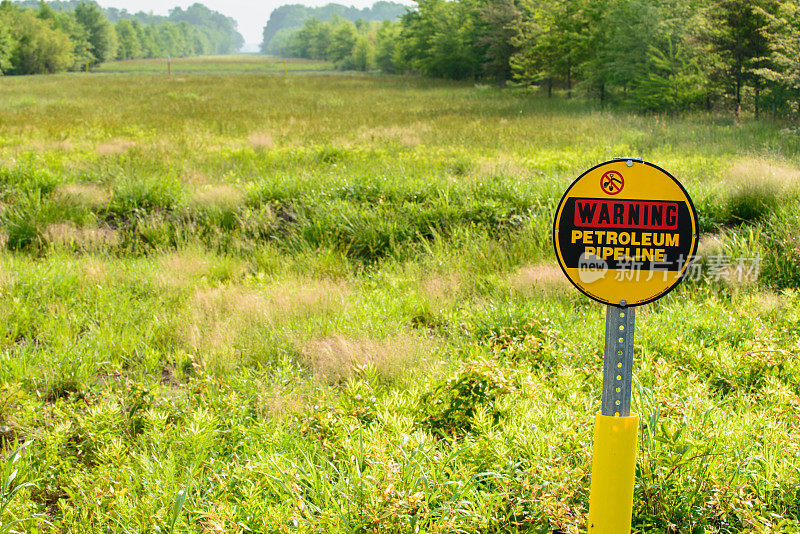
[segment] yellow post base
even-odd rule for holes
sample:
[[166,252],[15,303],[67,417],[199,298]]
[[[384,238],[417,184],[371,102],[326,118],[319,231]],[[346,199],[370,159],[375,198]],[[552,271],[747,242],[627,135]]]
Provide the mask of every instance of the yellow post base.
[[615,417],[596,414],[588,522],[588,533],[593,534],[630,534],[631,525],[639,417],[637,413],[626,417]]

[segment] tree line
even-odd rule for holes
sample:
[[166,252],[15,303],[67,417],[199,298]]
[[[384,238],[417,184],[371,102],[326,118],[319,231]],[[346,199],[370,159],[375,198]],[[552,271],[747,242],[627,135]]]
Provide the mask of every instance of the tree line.
[[268,49],[271,54],[287,57],[295,57],[329,61],[334,63],[339,69],[365,71],[374,69],[376,65],[376,44],[384,27],[391,27],[391,22],[387,21],[382,24],[361,19],[354,22],[338,17],[326,22],[313,17],[306,20],[301,28],[288,34],[278,34],[272,40]]
[[299,4],[289,4],[280,6],[272,11],[263,31],[263,40],[260,48],[263,53],[274,53],[285,46],[285,40],[289,34],[301,27],[308,19],[315,18],[321,21],[328,21],[339,18],[353,22],[362,20],[367,22],[389,20],[397,20],[408,10],[408,6],[393,1],[379,0],[371,6],[360,9],[335,3],[331,3],[318,7],[310,7]]
[[52,73],[69,70],[79,70],[88,65],[94,66],[109,60],[163,57],[169,55],[179,57],[198,55],[232,53],[243,45],[243,39],[236,29],[235,21],[200,4],[195,4],[186,9],[174,8],[167,17],[141,13],[131,14],[124,10],[103,10],[95,2],[84,0],[80,1],[32,2],[13,3],[9,0],[1,0],[0,5],[0,74],[23,74]]
[[397,22],[374,23],[311,19],[272,48],[277,54],[335,61],[343,68],[379,69],[391,73],[411,73],[455,79],[482,79],[533,86],[550,95],[556,91],[570,97],[577,93],[599,100],[644,110],[669,111],[722,108],[751,111],[757,116],[766,110],[775,116],[800,115],[800,0],[418,0],[416,9],[410,10]]

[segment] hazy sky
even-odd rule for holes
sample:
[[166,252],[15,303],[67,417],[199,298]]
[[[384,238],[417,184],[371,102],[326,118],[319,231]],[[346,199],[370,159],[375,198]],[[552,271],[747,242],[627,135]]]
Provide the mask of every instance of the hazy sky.
[[[210,8],[237,19],[239,32],[243,35],[247,44],[245,48],[251,51],[261,42],[262,30],[272,10],[281,5],[289,3],[299,3],[311,6],[321,6],[333,1],[347,5],[352,5],[360,8],[371,6],[376,0],[238,0],[98,0],[99,4],[106,7],[124,8],[131,12],[145,11],[163,15],[167,14],[172,7],[179,6],[184,8],[198,1]],[[405,3],[412,3],[408,0],[396,0]]]

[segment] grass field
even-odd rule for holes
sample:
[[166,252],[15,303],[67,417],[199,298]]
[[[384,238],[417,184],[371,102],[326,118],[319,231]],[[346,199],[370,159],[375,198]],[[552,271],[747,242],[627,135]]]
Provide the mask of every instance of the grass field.
[[[554,207],[567,185],[586,168],[617,155],[641,156],[669,170],[683,182],[696,204],[704,233],[699,250],[706,274],[637,313],[633,407],[642,417],[633,522],[636,532],[800,532],[800,170],[800,134],[789,126],[717,116],[645,116],[595,109],[582,102],[543,98],[527,91],[413,78],[290,73],[256,62],[192,60],[183,75],[167,77],[144,62],[108,65],[100,71],[127,73],[0,78],[0,443],[8,460],[1,469],[0,522],[20,532],[552,532],[575,533],[586,528],[593,415],[599,409],[604,309],[567,285],[554,261],[550,234]],[[718,276],[721,256],[761,259],[758,282]]]
[[[185,74],[215,74],[219,75],[240,74],[255,74],[316,71],[331,71],[332,67],[330,63],[297,58],[285,59],[274,58],[253,54],[240,54],[225,56],[211,56],[176,58],[140,59],[103,63],[91,71],[92,73],[123,74],[146,74],[155,75],[172,73],[177,76]],[[168,71],[168,62],[170,67]]]

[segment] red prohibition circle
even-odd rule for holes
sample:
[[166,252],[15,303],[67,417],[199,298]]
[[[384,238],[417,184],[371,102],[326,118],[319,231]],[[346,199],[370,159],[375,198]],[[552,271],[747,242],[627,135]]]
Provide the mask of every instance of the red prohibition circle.
[[624,186],[624,179],[620,172],[610,170],[603,174],[601,178],[601,189],[607,194],[612,195],[616,195],[620,193]]

